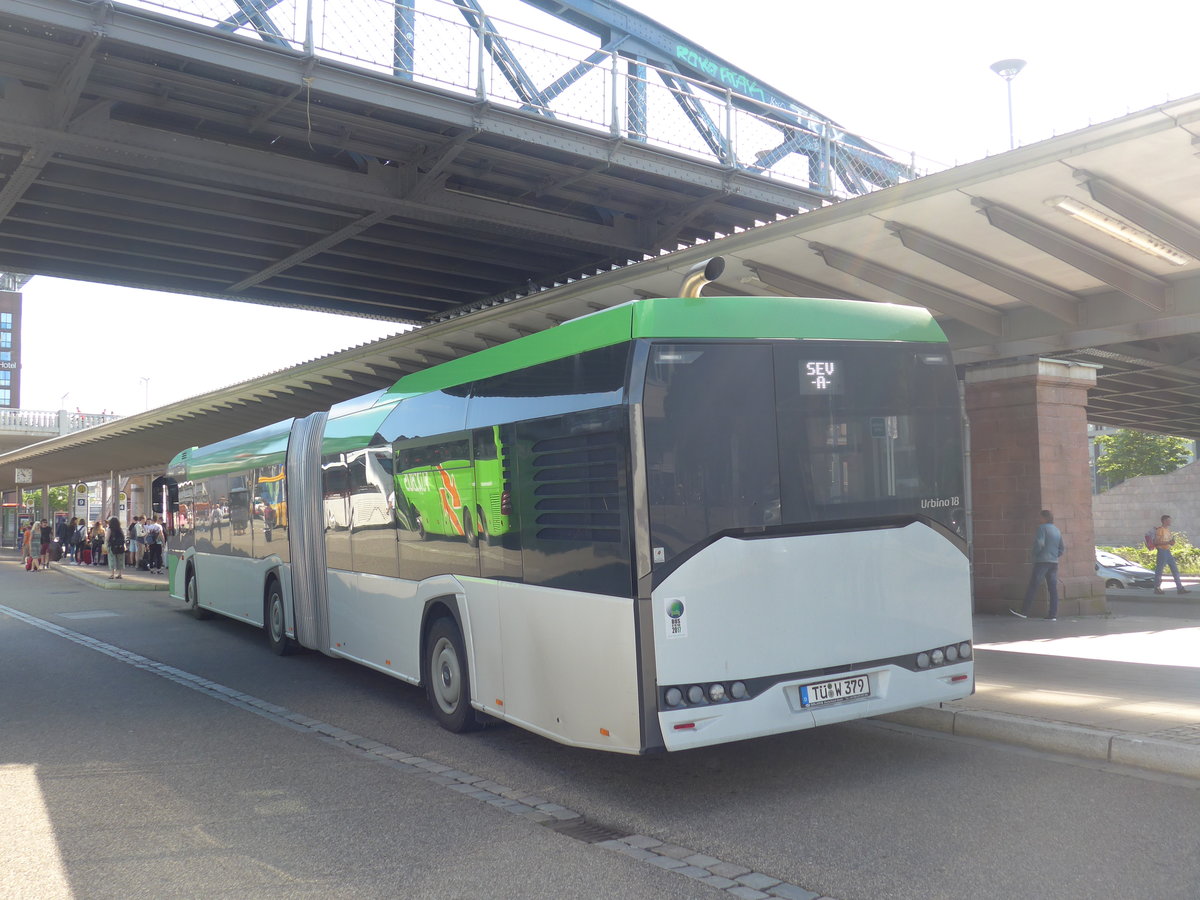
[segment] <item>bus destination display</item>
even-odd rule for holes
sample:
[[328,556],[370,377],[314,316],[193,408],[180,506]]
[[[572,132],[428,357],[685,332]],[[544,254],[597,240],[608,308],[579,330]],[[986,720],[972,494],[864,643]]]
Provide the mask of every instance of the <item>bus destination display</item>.
[[801,394],[841,394],[843,385],[840,363],[830,360],[801,360],[801,367],[800,390]]

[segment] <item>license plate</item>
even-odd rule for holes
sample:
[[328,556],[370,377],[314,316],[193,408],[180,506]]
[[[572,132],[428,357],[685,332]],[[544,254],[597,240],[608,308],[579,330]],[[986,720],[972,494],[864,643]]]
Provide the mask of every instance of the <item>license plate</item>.
[[870,685],[868,676],[862,675],[847,678],[801,686],[800,693],[803,708],[863,698],[870,696]]

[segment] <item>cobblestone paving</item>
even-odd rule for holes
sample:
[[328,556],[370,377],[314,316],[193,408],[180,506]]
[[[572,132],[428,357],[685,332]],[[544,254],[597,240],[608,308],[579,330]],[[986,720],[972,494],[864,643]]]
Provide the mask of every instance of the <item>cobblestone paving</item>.
[[13,609],[0,605],[0,614],[4,614],[135,667],[297,731],[301,731],[404,773],[445,787],[470,798],[592,844],[644,862],[716,888],[742,900],[817,900],[821,895],[763,873],[643,835],[623,835],[603,827],[584,828],[585,818],[578,812],[531,793],[491,781],[294,712],[264,700]]

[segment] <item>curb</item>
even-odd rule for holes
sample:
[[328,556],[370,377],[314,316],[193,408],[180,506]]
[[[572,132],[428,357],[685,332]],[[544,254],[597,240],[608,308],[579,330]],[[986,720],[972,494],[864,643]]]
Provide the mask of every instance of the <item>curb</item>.
[[1060,754],[1136,767],[1169,774],[1200,779],[1200,746],[1124,732],[1115,732],[1003,713],[974,710],[955,710],[937,706],[928,706],[876,717],[880,720],[925,730],[1010,744]]

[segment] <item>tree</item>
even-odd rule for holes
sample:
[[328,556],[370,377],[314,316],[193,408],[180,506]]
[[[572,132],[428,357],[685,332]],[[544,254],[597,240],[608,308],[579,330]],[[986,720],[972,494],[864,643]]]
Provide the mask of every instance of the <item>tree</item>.
[[[51,514],[55,512],[71,512],[71,486],[58,486],[50,488],[49,496],[50,500],[49,506]],[[23,491],[22,503],[26,506],[34,508],[37,512],[41,507],[41,489],[31,491]]]
[[1097,437],[1095,441],[1103,453],[1096,462],[1097,471],[1114,484],[1136,476],[1164,474],[1175,470],[1187,462],[1189,442],[1184,438],[1152,434],[1130,429],[1121,429],[1114,433]]

